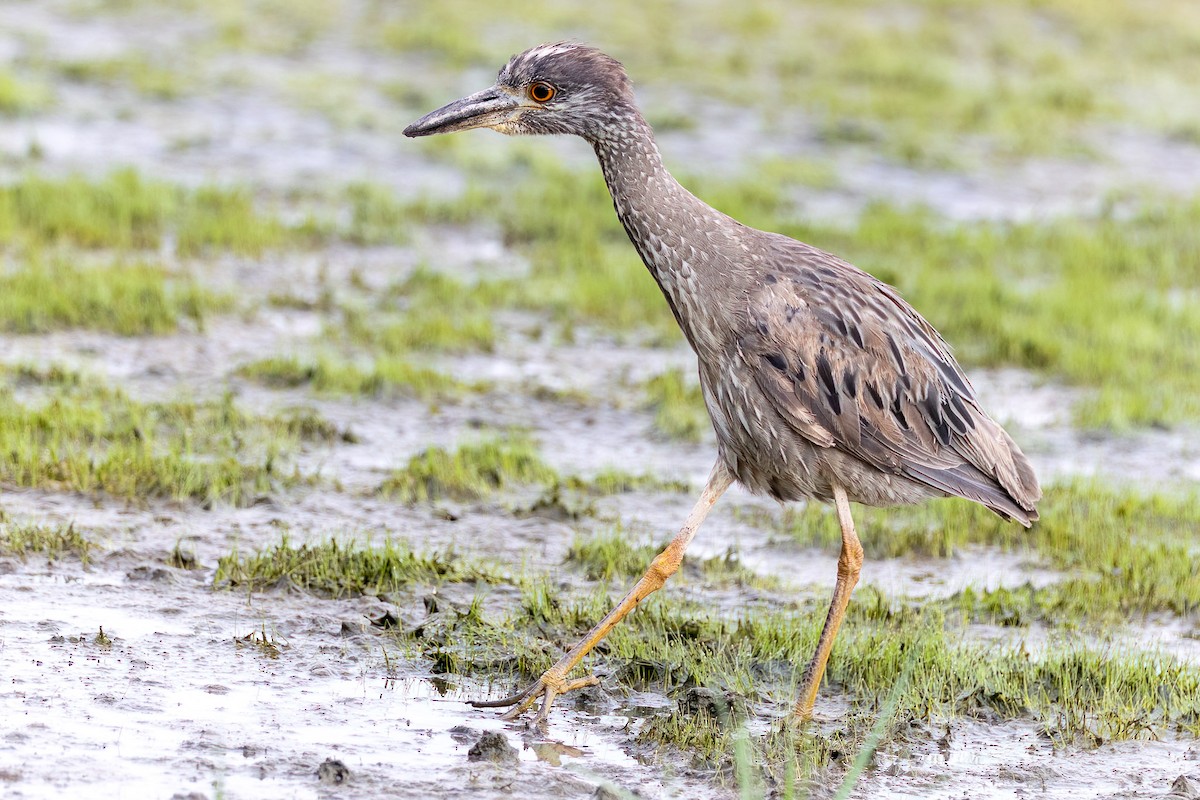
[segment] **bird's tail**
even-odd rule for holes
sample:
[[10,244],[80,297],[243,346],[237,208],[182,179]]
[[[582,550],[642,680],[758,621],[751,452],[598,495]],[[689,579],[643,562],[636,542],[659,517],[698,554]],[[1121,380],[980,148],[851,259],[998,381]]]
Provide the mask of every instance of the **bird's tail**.
[[975,420],[991,428],[992,437],[974,436],[969,445],[957,448],[966,461],[952,467],[937,467],[908,463],[904,470],[920,481],[949,494],[977,502],[1004,518],[1028,527],[1039,518],[1036,505],[1042,494],[1036,475],[1030,462],[1012,438],[998,424],[982,415]]

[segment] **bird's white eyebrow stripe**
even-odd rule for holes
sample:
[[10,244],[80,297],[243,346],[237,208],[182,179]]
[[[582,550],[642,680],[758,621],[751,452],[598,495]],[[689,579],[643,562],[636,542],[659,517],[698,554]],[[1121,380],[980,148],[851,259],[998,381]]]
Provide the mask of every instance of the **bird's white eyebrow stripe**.
[[534,48],[526,52],[525,56],[531,58],[538,58],[568,52],[577,46],[566,43],[556,43],[554,44],[542,45]]
[[500,72],[500,77],[504,77],[520,64],[537,61],[542,58],[570,52],[579,49],[584,49],[579,42],[564,41],[539,45],[513,57]]

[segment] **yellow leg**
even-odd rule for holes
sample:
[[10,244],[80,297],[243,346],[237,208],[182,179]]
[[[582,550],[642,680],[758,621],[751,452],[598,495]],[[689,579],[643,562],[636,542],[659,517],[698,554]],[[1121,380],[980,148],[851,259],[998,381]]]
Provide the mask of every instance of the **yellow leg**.
[[833,488],[842,537],[842,543],[836,583],[828,614],[813,657],[805,671],[794,713],[800,721],[810,718],[832,646],[849,602],[851,594],[859,578],[864,556],[862,547],[855,530],[848,499],[843,488],[835,484]]
[[667,579],[678,569],[686,549],[708,512],[732,482],[732,478],[719,461],[714,467],[701,495],[678,534],[674,537],[665,550],[656,557],[640,580],[612,611],[607,615],[570,651],[548,670],[529,688],[500,700],[471,702],[476,708],[514,706],[503,715],[503,719],[514,719],[534,704],[539,697],[543,698],[535,722],[545,722],[555,697],[572,690],[597,684],[598,680],[593,676],[567,681],[567,675],[613,628],[645,598],[662,587]]

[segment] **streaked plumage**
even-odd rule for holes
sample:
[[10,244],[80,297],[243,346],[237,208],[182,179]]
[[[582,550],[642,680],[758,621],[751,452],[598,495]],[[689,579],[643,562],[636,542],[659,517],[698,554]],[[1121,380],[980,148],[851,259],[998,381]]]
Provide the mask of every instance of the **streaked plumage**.
[[[560,41],[515,55],[500,72],[495,86],[429,114],[404,131],[413,136],[485,126],[510,134],[562,133],[583,136],[595,150],[620,221],[660,288],[698,360],[700,382],[717,437],[719,456],[703,500],[679,536],[613,614],[529,690],[500,702],[516,704],[517,714],[544,693],[543,718],[555,694],[568,689],[566,673],[626,612],[671,574],[701,519],[732,477],[752,491],[786,501],[807,498],[837,502],[844,537],[838,584],[823,639],[805,680],[813,695],[862,558],[845,500],[881,507],[950,495],[964,497],[1027,526],[1036,519],[1040,490],[1031,465],[1007,433],[982,410],[972,387],[938,332],[889,286],[832,255],[787,237],[750,228],[705,204],[681,186],[665,169],[649,126],[636,108],[630,81],[619,63],[587,45]],[[554,97],[542,103],[531,100],[531,86],[550,85]]]

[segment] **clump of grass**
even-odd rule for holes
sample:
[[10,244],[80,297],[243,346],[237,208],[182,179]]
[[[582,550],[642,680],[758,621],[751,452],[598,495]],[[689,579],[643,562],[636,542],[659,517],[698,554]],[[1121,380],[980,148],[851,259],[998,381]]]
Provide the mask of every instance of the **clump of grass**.
[[614,531],[588,536],[576,535],[566,555],[567,562],[581,568],[589,579],[607,581],[614,578],[627,579],[641,576],[663,547],[650,544],[634,545],[630,541],[634,534],[618,526]]
[[181,541],[176,541],[175,545],[165,562],[170,566],[178,569],[191,570],[199,569],[201,565],[199,563],[193,548],[189,547],[186,548]]
[[551,481],[539,498],[531,506],[521,509],[514,509],[522,513],[557,516],[569,519],[577,519],[596,515],[598,510],[593,498],[636,491],[653,492],[675,492],[686,491],[689,487],[684,482],[664,480],[650,475],[635,475],[618,470],[603,470],[592,479],[575,476],[568,476]]
[[179,255],[193,255],[211,247],[252,255],[285,242],[285,230],[280,223],[255,211],[252,197],[245,190],[209,187],[190,190],[144,177],[129,168],[95,181],[84,177],[48,178],[30,175],[0,188],[0,240],[34,247],[64,243],[86,248],[157,249],[170,236]]
[[170,100],[178,98],[184,93],[185,81],[177,71],[152,62],[142,55],[93,60],[79,60],[58,64],[59,72],[67,79],[79,83],[122,84],[130,86],[146,97],[159,100]]
[[88,565],[94,544],[84,537],[72,522],[65,525],[48,526],[16,522],[0,511],[0,550],[22,558],[31,553],[44,554],[50,561],[56,561],[68,554],[77,558],[84,566]]
[[471,351],[493,351],[497,337],[492,318],[493,306],[499,299],[500,284],[483,282],[470,286],[450,276],[420,268],[403,281],[392,286],[380,297],[374,309],[349,306],[342,307],[342,332],[354,343],[371,347],[390,355],[403,355],[432,350],[456,352]]
[[1039,590],[1036,606],[1053,609],[1048,618],[1062,620],[1098,618],[1115,612],[1123,617],[1160,611],[1190,616],[1200,608],[1200,573],[1195,562],[1194,542],[1180,532],[1200,530],[1200,498],[1194,494],[1145,496],[1132,491],[1113,490],[1079,482],[1048,491],[1046,511],[1031,543],[1055,567],[1069,571],[1071,578]]
[[214,402],[141,403],[102,385],[86,381],[77,386],[61,388],[40,401],[27,405],[17,402],[8,391],[0,391],[0,479],[14,485],[107,494],[129,499],[170,498],[243,504],[264,493],[300,482],[302,475],[284,466],[289,454],[297,450],[300,437],[313,434],[312,414],[286,414],[273,418],[249,416],[237,408],[230,396]]
[[287,643],[277,638],[274,631],[268,633],[265,622],[259,631],[254,631],[244,636],[235,638],[234,643],[238,649],[249,647],[257,651],[260,655],[273,660],[278,659],[283,651],[288,647]]
[[391,393],[416,397],[425,400],[435,400],[453,398],[466,392],[482,390],[482,385],[469,386],[435,370],[414,365],[404,360],[382,354],[376,357],[369,368],[364,369],[352,362],[340,360],[327,356],[320,356],[312,360],[304,360],[294,357],[275,357],[249,363],[239,368],[238,374],[277,387],[292,388],[310,385],[315,391],[327,393],[378,396]]
[[533,442],[523,435],[485,438],[478,442],[462,444],[453,453],[435,446],[411,458],[406,466],[394,472],[380,487],[380,492],[411,503],[444,497],[459,500],[474,500],[515,485],[543,484],[555,481],[558,474],[541,459]]
[[645,385],[646,406],[654,411],[654,426],[657,431],[668,438],[686,441],[699,441],[703,433],[711,427],[699,386],[686,381],[681,370],[672,370],[650,379]]
[[[590,535],[577,535],[567,552],[566,562],[582,569],[589,579],[598,581],[629,580],[643,575],[652,561],[666,546],[666,539],[660,544],[632,544],[631,539],[642,538],[620,526],[612,530]],[[741,564],[732,548],[727,554],[703,559],[685,557],[682,567],[683,573],[701,580],[704,584],[713,586],[748,585],[759,587],[776,586],[776,581],[761,577]]]
[[405,205],[399,201],[393,192],[384,187],[367,183],[352,183],[344,191],[344,198],[349,207],[349,220],[341,234],[347,240],[353,243],[367,246],[384,244],[403,243],[409,239],[410,222]]
[[0,115],[17,115],[39,110],[47,105],[50,100],[50,91],[39,84],[18,78],[6,70],[0,70]]
[[317,0],[313,2],[283,3],[268,2],[260,3],[209,4],[197,7],[198,11],[211,17],[216,37],[214,44],[222,49],[278,55],[301,56],[324,33],[337,29],[340,6],[326,0]]
[[260,255],[264,250],[284,244],[288,239],[288,232],[277,219],[261,214],[254,208],[254,199],[247,189],[205,186],[181,193],[177,222],[166,230],[173,231],[176,237],[176,250],[181,256],[197,255],[208,249],[216,249],[249,255]]
[[575,476],[561,476],[543,461],[527,437],[519,435],[486,439],[477,443],[460,445],[453,453],[435,446],[412,458],[406,466],[392,475],[380,488],[380,492],[412,502],[445,496],[461,500],[480,499],[498,490],[514,486],[543,485],[546,490],[529,511],[546,511],[554,509],[572,518],[595,513],[589,498],[635,491],[660,492],[680,492],[689,489],[686,483],[661,479],[648,475],[635,475],[618,470],[604,470],[591,479]]
[[7,365],[0,365],[0,373],[8,373],[16,384],[29,384],[41,386],[55,387],[76,388],[84,384],[87,380],[83,374],[59,364],[44,364],[19,363]]
[[83,328],[108,331],[124,335],[162,334],[177,330],[184,319],[200,327],[208,314],[231,309],[233,299],[207,290],[190,278],[174,274],[163,267],[147,263],[113,263],[89,268],[64,261],[43,262],[32,259],[17,268],[0,273],[0,330],[17,333],[39,333],[66,328]]
[[279,544],[252,555],[243,555],[236,551],[219,558],[213,585],[256,591],[279,586],[299,589],[333,597],[351,596],[392,591],[415,584],[499,580],[498,574],[479,564],[466,561],[451,554],[416,554],[404,543],[388,538],[381,547],[363,548],[340,543],[334,538],[322,543],[294,545],[285,537]]
[[356,438],[351,430],[341,428],[323,416],[315,408],[301,405],[283,409],[273,417],[264,419],[269,420],[268,424],[289,436],[305,442],[320,442],[324,443],[339,442],[355,442]]
[[566,480],[568,488],[584,491],[598,495],[612,495],[637,491],[658,492],[686,492],[691,488],[686,481],[666,479],[648,473],[636,474],[615,468],[605,468],[589,479],[578,477],[571,477]]
[[460,352],[475,350],[489,352],[494,349],[496,336],[491,317],[487,312],[472,313],[468,310],[457,310],[452,314],[447,313],[449,306],[413,305],[398,318],[385,314],[373,314],[360,309],[343,308],[343,329],[352,342],[379,350],[388,355],[395,356],[430,350]]

